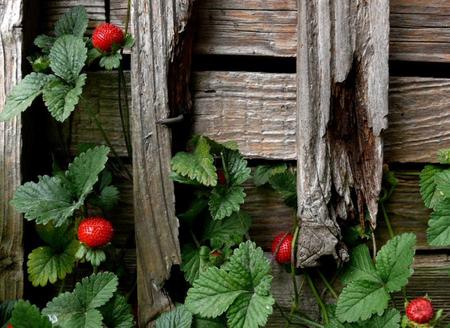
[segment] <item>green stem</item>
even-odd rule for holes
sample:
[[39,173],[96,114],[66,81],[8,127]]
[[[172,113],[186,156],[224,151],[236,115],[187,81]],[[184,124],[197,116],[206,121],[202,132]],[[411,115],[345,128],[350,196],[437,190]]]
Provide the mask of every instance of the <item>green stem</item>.
[[328,325],[329,321],[328,314],[324,303],[323,302],[314,284],[314,283],[308,273],[305,273],[305,278],[320,308],[322,316],[326,325],[327,323]]
[[324,276],[320,270],[317,270],[318,273],[321,279],[326,287],[335,299],[338,299],[338,295],[337,294],[331,285],[328,281],[326,277]]
[[93,266],[93,274],[97,274],[98,272],[98,266]]
[[191,228],[190,231],[189,229],[192,238],[197,248],[200,248],[201,247],[200,243],[196,237],[193,231],[192,230]]
[[395,234],[393,229],[388,215],[384,205],[384,202],[382,202],[380,203],[384,219],[385,222],[388,229],[388,232],[391,239],[394,238]]
[[298,315],[294,316],[296,321],[291,320],[286,314],[280,305],[276,302],[275,301],[275,306],[279,311],[284,320],[289,324],[296,325],[300,325],[304,327],[309,327],[324,328],[324,326],[320,324],[313,321],[308,317]]

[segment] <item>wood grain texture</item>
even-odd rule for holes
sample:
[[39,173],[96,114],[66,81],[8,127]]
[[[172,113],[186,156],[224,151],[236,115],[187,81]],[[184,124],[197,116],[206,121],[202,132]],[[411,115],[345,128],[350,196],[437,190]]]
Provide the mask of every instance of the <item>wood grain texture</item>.
[[72,8],[76,6],[82,6],[86,8],[88,14],[89,20],[89,25],[88,27],[90,31],[102,22],[106,21],[105,0],[46,0],[44,6],[44,11],[47,15],[44,21],[45,25],[44,27],[46,32],[52,31],[57,20],[65,13]]
[[389,119],[389,128],[385,133],[385,157],[387,162],[436,162],[437,151],[444,148],[450,148],[450,133],[448,127],[450,123],[450,79],[406,77],[393,77],[390,82]]
[[429,0],[425,1],[415,0],[390,0],[391,11],[390,16],[391,25],[390,42],[391,60],[416,61],[441,62],[450,62],[450,4],[448,1],[436,0]]
[[[21,121],[20,116],[14,118],[7,122],[0,122],[0,255],[0,302],[11,299],[21,298],[23,293],[23,247],[22,243],[23,227],[23,217],[12,208],[10,202],[16,189],[21,183]],[[21,25],[23,16],[23,2],[19,0],[0,0],[0,111],[3,110],[7,95],[15,84],[22,78],[22,42],[23,38]]]
[[[180,263],[180,253],[178,237],[178,221],[175,215],[173,182],[169,179],[171,154],[171,129],[157,122],[172,115],[170,105],[174,104],[171,92],[179,85],[169,79],[170,73],[178,71],[179,55],[185,54],[183,44],[184,35],[190,15],[193,1],[187,0],[166,1],[162,0],[149,1],[145,0],[133,0],[131,14],[133,25],[133,32],[136,42],[132,52],[131,79],[131,94],[132,98],[131,117],[133,156],[134,208],[137,256],[137,289],[139,308],[139,327],[147,327],[151,325],[151,320],[169,305],[170,301],[162,290],[165,280],[169,277],[172,265]],[[181,82],[187,78],[180,74],[177,78]],[[180,93],[178,97],[188,96]]]
[[358,222],[371,221],[372,227],[376,226],[379,193],[381,188],[383,157],[383,145],[381,133],[387,126],[389,74],[388,70],[389,20],[389,0],[361,1],[344,1],[328,2],[317,0],[299,0],[298,48],[297,57],[297,176],[298,216],[302,231],[298,239],[297,265],[301,267],[318,267],[321,257],[332,256],[338,262],[347,261],[349,256],[343,243],[338,221],[354,221]]

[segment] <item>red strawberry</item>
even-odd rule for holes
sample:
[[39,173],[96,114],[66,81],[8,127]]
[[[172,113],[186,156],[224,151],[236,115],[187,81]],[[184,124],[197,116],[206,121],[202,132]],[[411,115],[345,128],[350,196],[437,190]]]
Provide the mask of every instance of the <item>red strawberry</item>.
[[226,185],[227,181],[223,169],[218,169],[217,171],[218,181],[219,185]]
[[406,313],[407,317],[413,322],[422,324],[430,322],[434,315],[433,307],[431,302],[428,298],[421,297],[414,299],[407,304]]
[[216,257],[218,257],[222,255],[222,253],[218,250],[216,250],[212,252],[211,255],[211,256]]
[[113,234],[113,227],[111,223],[107,220],[101,217],[91,217],[83,220],[80,224],[78,228],[78,237],[79,241],[83,243],[92,248],[105,246],[107,244],[111,241]]
[[110,52],[114,44],[118,45],[122,45],[124,41],[124,34],[122,30],[117,26],[113,24],[107,23],[103,23],[98,25],[94,31],[92,37],[92,42],[94,47],[104,52]]
[[281,264],[291,263],[291,257],[292,245],[293,235],[286,232],[282,232],[275,237],[272,243],[271,251],[277,262]]
[[7,328],[14,328],[12,324],[10,323],[8,323]]

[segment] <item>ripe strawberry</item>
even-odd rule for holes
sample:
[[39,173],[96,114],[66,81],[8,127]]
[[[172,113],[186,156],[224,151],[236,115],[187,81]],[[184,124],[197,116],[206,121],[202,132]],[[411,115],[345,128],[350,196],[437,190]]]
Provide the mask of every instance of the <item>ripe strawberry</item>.
[[12,324],[10,323],[8,323],[7,328],[14,328]]
[[92,248],[105,246],[107,244],[111,241],[113,234],[113,227],[111,223],[107,220],[101,217],[91,217],[83,220],[80,224],[78,228],[78,237],[79,241],[83,243]]
[[118,45],[122,45],[124,41],[124,34],[122,30],[117,26],[113,24],[107,23],[103,23],[98,25],[94,31],[92,37],[92,43],[94,47],[104,52],[110,52],[114,44]]
[[406,314],[409,319],[413,322],[422,324],[430,322],[434,315],[433,307],[431,302],[428,298],[420,297],[415,299],[414,299],[407,304],[406,310]]
[[217,172],[218,180],[218,184],[221,185],[226,185],[227,181],[223,169],[218,169]]
[[293,238],[292,234],[286,232],[282,232],[275,237],[272,243],[271,250],[273,255],[278,263],[283,264],[290,263],[291,261],[292,242]]
[[217,257],[218,257],[222,255],[222,253],[218,250],[216,250],[210,253],[212,255],[210,256]]

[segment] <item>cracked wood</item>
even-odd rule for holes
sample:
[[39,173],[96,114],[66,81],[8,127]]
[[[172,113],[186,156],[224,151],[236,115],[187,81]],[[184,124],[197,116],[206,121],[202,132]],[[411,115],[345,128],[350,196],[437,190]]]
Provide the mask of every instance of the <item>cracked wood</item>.
[[[347,0],[332,2],[317,0],[298,0],[299,19],[298,30],[297,76],[297,163],[298,215],[301,227],[298,243],[297,258],[299,267],[317,266],[322,257],[331,256],[339,262],[348,260],[348,252],[341,240],[340,221],[354,220],[364,225],[367,219],[375,228],[382,174],[383,150],[381,131],[387,127],[388,99],[389,0],[362,1]],[[369,214],[365,218],[366,208]]]

